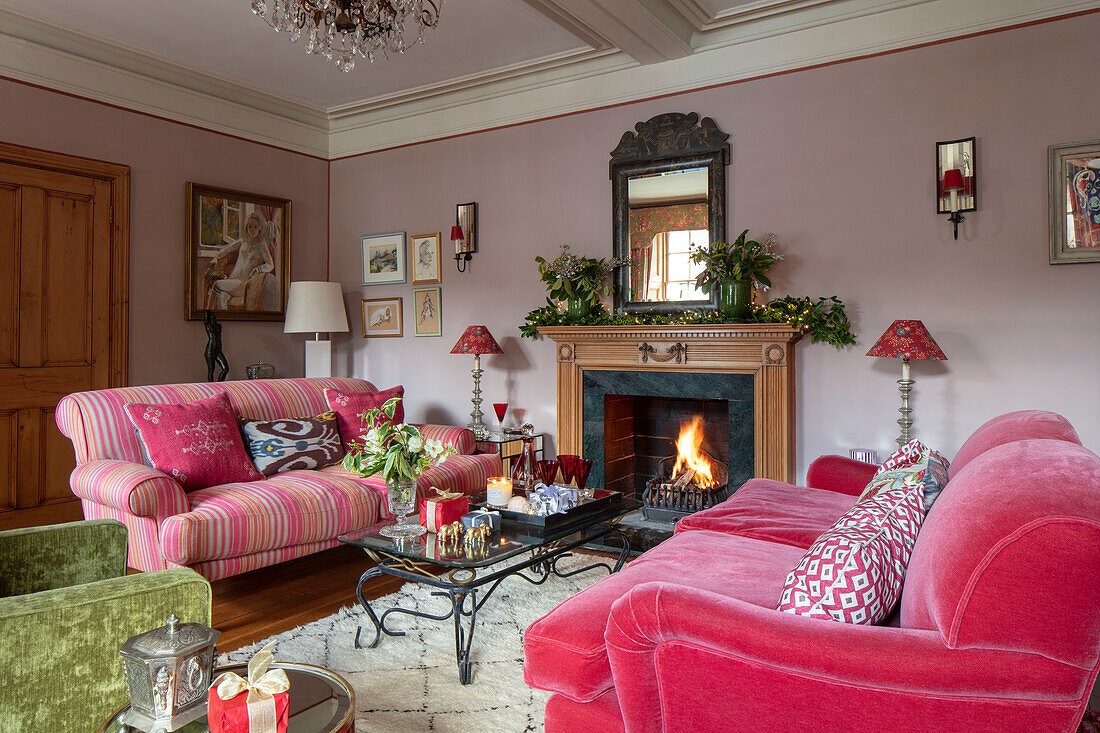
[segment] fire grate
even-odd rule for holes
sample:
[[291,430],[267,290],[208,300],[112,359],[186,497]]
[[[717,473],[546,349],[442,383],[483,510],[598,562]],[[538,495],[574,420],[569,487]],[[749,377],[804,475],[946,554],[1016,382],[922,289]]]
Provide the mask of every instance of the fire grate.
[[644,518],[650,521],[674,523],[682,517],[715,505],[727,498],[728,480],[728,467],[705,451],[699,451],[708,459],[712,476],[709,482],[699,479],[694,469],[684,466],[677,470],[677,456],[668,456],[660,461],[658,475],[648,481],[642,497]]

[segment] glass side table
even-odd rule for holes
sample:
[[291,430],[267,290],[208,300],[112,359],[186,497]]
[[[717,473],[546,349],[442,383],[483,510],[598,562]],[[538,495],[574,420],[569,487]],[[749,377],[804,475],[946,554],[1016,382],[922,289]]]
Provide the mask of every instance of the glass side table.
[[[354,733],[355,693],[345,679],[336,673],[313,665],[275,662],[270,667],[284,669],[290,682],[289,699],[289,717],[287,733]],[[130,709],[127,705],[119,709],[100,729],[98,733],[137,733],[138,729],[132,727],[123,722],[123,715]],[[176,733],[209,733],[206,716],[199,719],[179,729]],[[247,664],[233,664],[215,668],[214,678],[224,672],[231,671],[247,678]]]

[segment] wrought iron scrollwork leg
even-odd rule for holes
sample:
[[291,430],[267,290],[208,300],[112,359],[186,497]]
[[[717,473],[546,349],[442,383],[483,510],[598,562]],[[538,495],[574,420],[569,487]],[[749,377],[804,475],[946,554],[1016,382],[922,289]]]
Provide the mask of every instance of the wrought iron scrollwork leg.
[[[453,610],[455,633],[456,655],[460,683],[467,686],[472,680],[472,663],[470,657],[477,612],[480,605],[477,601],[476,591],[472,590],[467,593],[456,592],[451,594]],[[470,611],[465,610],[467,595],[470,600]],[[462,619],[466,616],[470,618],[465,625]]]
[[[375,649],[379,641],[383,627],[381,622],[369,604],[365,599],[362,590],[365,583],[369,580],[382,574],[381,567],[376,565],[370,568],[362,574],[356,589],[356,595],[360,604],[367,613],[375,628],[375,633],[372,641],[368,646]],[[362,625],[357,628],[354,642],[354,646],[357,650],[363,648],[360,643],[360,636],[362,629]]]

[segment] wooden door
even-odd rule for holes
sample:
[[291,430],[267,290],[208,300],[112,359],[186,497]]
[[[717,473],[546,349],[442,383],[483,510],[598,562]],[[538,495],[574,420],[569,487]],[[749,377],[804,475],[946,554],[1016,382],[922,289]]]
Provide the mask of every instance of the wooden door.
[[80,519],[80,505],[69,488],[69,475],[75,466],[73,446],[56,427],[54,412],[59,399],[72,392],[110,387],[120,374],[112,368],[112,306],[115,181],[87,173],[84,160],[74,173],[35,160],[5,161],[0,156],[0,527],[25,526]]

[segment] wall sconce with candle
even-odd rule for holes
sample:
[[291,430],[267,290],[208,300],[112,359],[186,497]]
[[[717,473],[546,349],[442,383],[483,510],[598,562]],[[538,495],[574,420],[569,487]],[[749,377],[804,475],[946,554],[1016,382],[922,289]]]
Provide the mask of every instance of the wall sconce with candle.
[[455,258],[458,271],[465,272],[467,263],[472,259],[472,255],[478,251],[477,228],[477,206],[476,202],[456,205],[456,224],[452,227],[451,238],[455,246]]
[[949,214],[948,220],[953,224],[954,240],[958,240],[958,224],[964,220],[962,212],[976,211],[976,178],[975,137],[936,143],[936,161],[937,165],[936,186],[937,214]]

